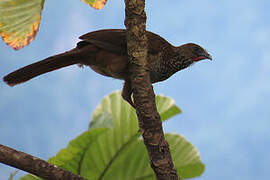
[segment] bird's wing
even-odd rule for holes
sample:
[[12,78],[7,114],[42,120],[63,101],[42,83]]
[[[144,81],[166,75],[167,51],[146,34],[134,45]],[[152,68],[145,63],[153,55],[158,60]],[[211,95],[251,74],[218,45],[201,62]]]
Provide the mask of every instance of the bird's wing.
[[88,33],[81,36],[78,38],[80,39],[92,44],[93,44],[98,47],[115,53],[121,53],[119,54],[126,53],[126,30],[122,29],[104,29],[106,30],[101,30]]
[[[105,49],[112,52],[124,54],[127,50],[126,45],[126,30],[124,29],[106,29],[104,30],[100,30],[88,33],[81,36],[79,38],[87,42],[95,45],[100,48]],[[161,51],[163,49],[162,48],[170,46],[170,44],[164,39],[158,35],[151,32],[147,31],[148,43],[148,53],[155,54]]]
[[152,54],[156,54],[162,51],[163,51],[164,48],[171,47],[171,44],[166,40],[160,36],[154,33],[147,31],[148,45],[148,53]]

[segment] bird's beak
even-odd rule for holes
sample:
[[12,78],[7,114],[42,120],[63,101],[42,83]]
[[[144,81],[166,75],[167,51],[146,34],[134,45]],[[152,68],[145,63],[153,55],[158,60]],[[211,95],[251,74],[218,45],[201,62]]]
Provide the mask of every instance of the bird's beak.
[[210,54],[206,53],[206,55],[204,55],[205,58],[211,60],[212,62],[212,56]]
[[192,59],[194,61],[198,61],[206,59],[212,60],[212,56],[206,52],[205,52],[200,55]]

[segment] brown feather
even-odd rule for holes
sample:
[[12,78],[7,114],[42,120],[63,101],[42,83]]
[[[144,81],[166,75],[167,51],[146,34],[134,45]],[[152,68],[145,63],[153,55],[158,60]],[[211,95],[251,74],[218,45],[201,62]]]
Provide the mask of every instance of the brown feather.
[[15,71],[9,74],[2,79],[10,86],[13,86],[22,83],[31,79],[37,76],[54,70],[71,65],[76,64],[77,62],[71,55],[70,51],[61,54],[49,57],[43,60],[29,65]]

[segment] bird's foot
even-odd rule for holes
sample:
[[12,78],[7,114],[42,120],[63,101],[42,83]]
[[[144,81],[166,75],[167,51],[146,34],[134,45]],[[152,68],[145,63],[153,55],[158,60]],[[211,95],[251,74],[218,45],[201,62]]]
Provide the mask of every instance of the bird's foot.
[[131,85],[129,81],[125,81],[122,91],[122,96],[125,101],[126,101],[135,109],[136,107],[133,101],[132,100],[131,96],[132,94],[132,90]]

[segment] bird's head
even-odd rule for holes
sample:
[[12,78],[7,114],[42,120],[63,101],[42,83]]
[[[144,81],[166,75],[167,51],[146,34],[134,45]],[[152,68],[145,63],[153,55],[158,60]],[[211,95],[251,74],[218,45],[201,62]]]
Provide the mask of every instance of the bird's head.
[[181,47],[181,53],[182,55],[182,52],[185,57],[186,58],[192,60],[193,62],[197,62],[201,60],[207,59],[212,60],[212,56],[203,48],[196,44],[192,43],[187,43],[189,44],[185,44],[179,47]]

